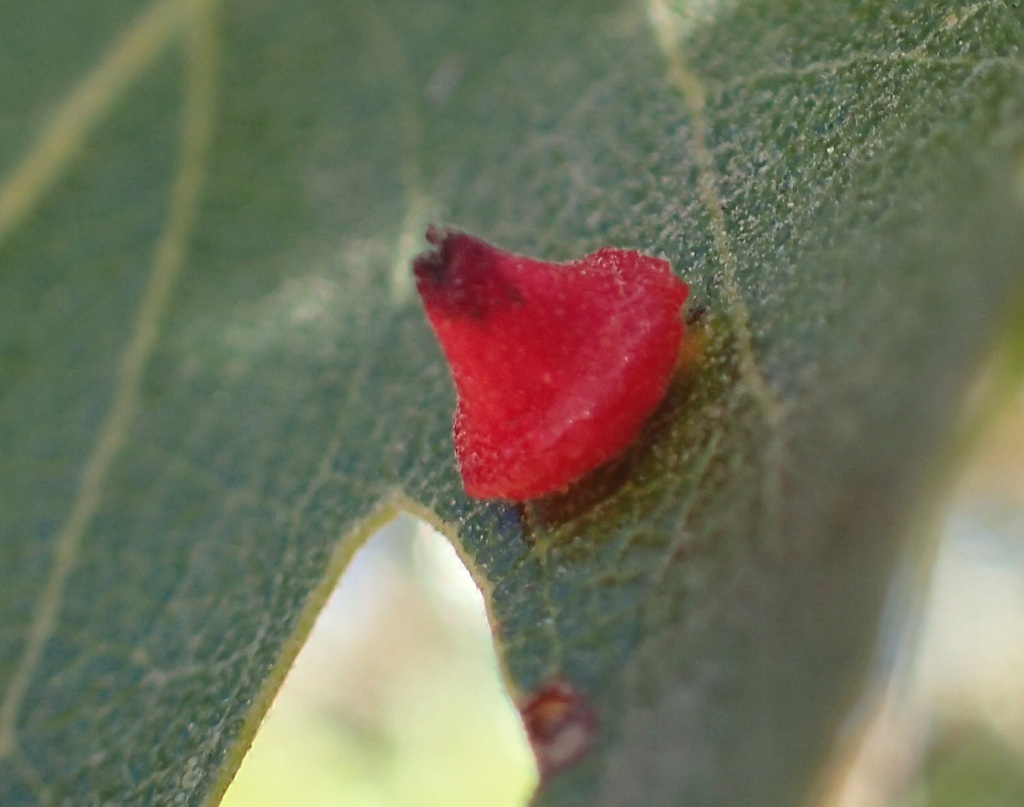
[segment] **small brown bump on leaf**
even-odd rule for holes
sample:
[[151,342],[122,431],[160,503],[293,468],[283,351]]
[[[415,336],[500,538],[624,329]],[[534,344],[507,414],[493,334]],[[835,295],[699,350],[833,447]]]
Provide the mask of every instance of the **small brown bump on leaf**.
[[561,679],[556,679],[533,693],[520,709],[529,740],[536,757],[541,781],[546,780],[583,758],[592,746],[596,733],[596,717],[588,701],[569,683]]

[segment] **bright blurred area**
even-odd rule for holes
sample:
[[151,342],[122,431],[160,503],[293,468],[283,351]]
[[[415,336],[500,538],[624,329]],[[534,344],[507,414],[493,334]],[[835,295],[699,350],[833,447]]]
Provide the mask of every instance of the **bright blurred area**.
[[[480,593],[448,542],[426,525],[404,516],[384,529],[359,552],[320,617],[225,798],[223,807],[338,807],[524,807],[536,781],[535,767],[517,714],[503,690]],[[952,496],[919,622],[898,645],[895,674],[862,734],[840,786],[828,799],[829,807],[1024,807],[1024,393],[1022,389],[979,439]]]
[[536,783],[536,767],[517,712],[504,691],[480,591],[446,539],[424,523],[403,516],[376,534],[356,555],[320,615],[221,805],[226,807],[522,807],[527,803]]
[[883,700],[870,722],[833,807],[1024,807],[1024,389],[1019,389],[979,436],[951,496],[919,623],[905,626],[904,646],[897,648],[897,663]]

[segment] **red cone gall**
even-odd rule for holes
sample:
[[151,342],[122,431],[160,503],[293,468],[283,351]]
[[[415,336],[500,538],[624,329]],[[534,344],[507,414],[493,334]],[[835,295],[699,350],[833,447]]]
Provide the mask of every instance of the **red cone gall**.
[[434,247],[413,259],[414,276],[424,307],[452,371],[459,398],[454,424],[455,446],[466,491],[471,496],[519,501],[558,491],[620,453],[635,439],[642,425],[664,396],[679,353],[684,328],[681,313],[689,288],[672,274],[668,262],[633,251],[607,247],[566,265],[550,263],[508,253],[468,234],[431,226],[426,238]]

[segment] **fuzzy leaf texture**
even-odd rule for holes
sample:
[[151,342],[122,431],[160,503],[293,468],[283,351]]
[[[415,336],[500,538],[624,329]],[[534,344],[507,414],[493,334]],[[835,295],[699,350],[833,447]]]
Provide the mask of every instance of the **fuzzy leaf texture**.
[[[587,758],[544,783],[540,805],[795,805],[814,790],[852,717],[878,653],[880,622],[889,582],[953,436],[971,380],[1005,333],[1022,284],[1021,145],[1024,134],[1024,12],[1018,2],[565,0],[561,2],[190,0],[0,3],[0,804],[215,804],[316,611],[370,525],[404,507],[446,524],[488,589],[500,654],[521,699],[558,679],[583,695],[599,733]],[[610,244],[668,258],[706,314],[689,332],[700,354],[626,455],[564,495],[515,507],[466,499],[457,473],[451,435],[454,388],[414,292],[410,267],[428,221],[446,222],[518,253],[564,262]]]

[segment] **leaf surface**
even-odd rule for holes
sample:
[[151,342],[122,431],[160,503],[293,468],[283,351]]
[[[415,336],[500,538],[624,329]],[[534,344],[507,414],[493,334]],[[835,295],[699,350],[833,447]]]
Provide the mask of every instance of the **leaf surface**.
[[[486,591],[509,681],[521,699],[555,680],[570,683],[597,715],[595,744],[583,762],[544,783],[540,805],[795,805],[817,784],[874,662],[887,587],[980,364],[1005,332],[1021,286],[1022,9],[1010,2],[966,3],[605,0],[254,2],[51,0],[0,5],[0,610],[0,804],[209,804],[221,792],[325,595],[370,527],[403,507],[445,524]],[[636,446],[567,493],[518,508],[464,498],[449,433],[455,392],[413,291],[408,265],[429,220],[452,224],[514,251],[565,261],[609,244],[668,257],[706,313],[691,330],[694,353]]]

